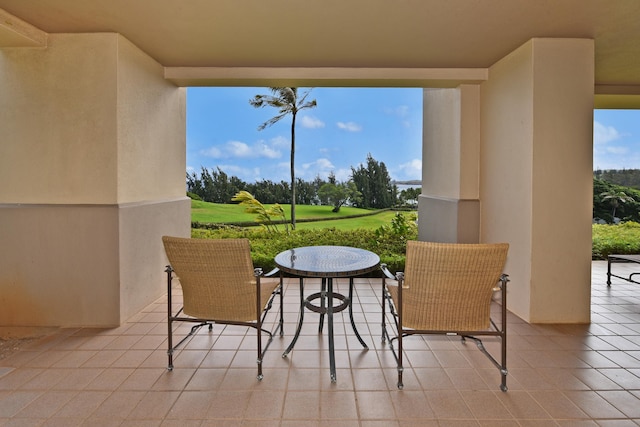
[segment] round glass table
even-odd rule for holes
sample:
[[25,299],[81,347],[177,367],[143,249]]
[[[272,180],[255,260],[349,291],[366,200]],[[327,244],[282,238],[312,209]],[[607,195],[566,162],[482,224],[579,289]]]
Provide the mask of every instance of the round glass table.
[[[364,348],[368,348],[358,332],[354,321],[352,308],[353,290],[353,277],[365,274],[376,270],[380,263],[379,256],[372,252],[358,248],[343,246],[310,246],[291,249],[280,253],[274,259],[275,263],[281,272],[281,280],[284,272],[300,278],[300,313],[297,328],[293,339],[283,354],[285,358],[293,348],[300,334],[303,322],[305,308],[320,314],[319,333],[323,330],[324,315],[327,315],[331,381],[336,382],[336,376],[333,325],[333,314],[348,308],[351,325],[359,341]],[[322,278],[322,284],[321,291],[304,297],[304,278]],[[349,292],[348,296],[333,291],[333,278],[349,278]],[[341,301],[340,305],[334,306],[334,299]],[[319,300],[319,304],[314,304],[315,300]]]

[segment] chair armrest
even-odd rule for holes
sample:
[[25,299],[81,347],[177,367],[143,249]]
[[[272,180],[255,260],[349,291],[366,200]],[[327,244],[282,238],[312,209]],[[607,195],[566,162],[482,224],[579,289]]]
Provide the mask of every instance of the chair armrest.
[[258,267],[257,267],[255,268],[254,269],[254,276],[259,277],[270,277],[274,275],[279,272],[279,268],[275,268],[269,272],[265,274],[263,272],[262,268]]
[[505,288],[506,283],[510,281],[509,276],[508,274],[502,274],[499,279],[497,284],[492,290],[495,292],[499,291]]
[[265,277],[269,277],[273,276],[281,271],[277,268],[275,268],[268,272],[269,273],[264,274]]
[[383,264],[380,265],[380,267],[383,273],[388,279],[392,279],[395,280],[396,278],[396,276],[392,273],[391,273],[387,265],[383,263]]
[[398,281],[401,286],[406,289],[408,289],[408,287],[404,281],[404,272],[397,272],[395,275],[391,273],[386,264],[381,264],[381,269],[386,277],[386,278]]

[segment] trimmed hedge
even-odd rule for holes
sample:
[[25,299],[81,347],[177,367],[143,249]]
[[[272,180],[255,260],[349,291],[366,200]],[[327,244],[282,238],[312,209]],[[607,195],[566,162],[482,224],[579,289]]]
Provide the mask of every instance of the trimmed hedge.
[[192,229],[192,238],[249,238],[251,245],[251,252],[254,265],[262,268],[266,273],[275,267],[274,258],[279,252],[298,247],[309,246],[334,245],[357,247],[371,251],[379,255],[382,263],[387,264],[392,272],[404,270],[406,244],[407,240],[417,240],[417,228],[414,221],[407,221],[404,215],[398,213],[390,226],[381,227],[376,230],[338,230],[331,228],[316,230],[296,230],[289,233],[269,233],[266,229],[254,227],[248,228],[226,227],[214,230],[204,229]]
[[[373,230],[357,230],[345,231],[332,228],[317,230],[296,230],[289,233],[269,233],[262,227],[239,228],[226,226],[214,230],[200,229],[192,229],[192,238],[248,238],[251,243],[252,258],[255,266],[261,267],[266,273],[275,267],[273,259],[279,252],[297,247],[307,246],[330,245],[352,246],[369,250],[379,255],[382,263],[387,264],[392,272],[404,271],[406,244],[407,240],[417,240],[417,228],[414,223],[405,220],[394,221],[392,225]],[[635,222],[628,222],[617,225],[605,224],[592,224],[592,259],[597,260],[605,260],[609,254],[640,254],[640,224]]]
[[640,224],[636,222],[627,222],[616,225],[608,224],[592,224],[592,259],[606,259],[609,254],[640,254]]

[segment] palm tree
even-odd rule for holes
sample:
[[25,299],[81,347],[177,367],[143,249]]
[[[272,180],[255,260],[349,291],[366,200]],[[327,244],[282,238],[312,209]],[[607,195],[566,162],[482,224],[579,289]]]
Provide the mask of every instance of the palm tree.
[[296,196],[295,187],[295,172],[294,168],[295,150],[295,131],[296,117],[298,112],[303,109],[312,108],[316,107],[316,100],[306,101],[307,97],[311,91],[311,88],[299,97],[297,88],[287,87],[273,87],[269,88],[273,95],[257,95],[249,101],[253,107],[258,108],[268,106],[273,107],[278,109],[278,114],[265,122],[258,127],[260,131],[276,123],[288,115],[292,115],[291,132],[290,174],[291,176],[291,217],[292,229],[295,229],[296,220],[295,213]]
[[603,201],[608,200],[613,208],[612,216],[615,221],[616,208],[622,203],[624,203],[635,200],[631,196],[627,196],[625,192],[621,191],[609,190],[611,191],[604,192],[600,194]]

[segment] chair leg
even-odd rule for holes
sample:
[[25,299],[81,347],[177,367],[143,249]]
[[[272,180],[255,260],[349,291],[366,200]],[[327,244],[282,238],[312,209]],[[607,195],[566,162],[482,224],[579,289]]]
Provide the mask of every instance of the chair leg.
[[397,362],[398,380],[397,385],[398,389],[403,389],[403,335],[401,330],[398,330],[398,353]]
[[169,329],[168,336],[168,348],[167,352],[168,358],[168,362],[167,369],[170,371],[174,370],[173,369],[173,356],[172,335],[172,323],[170,319],[168,323],[169,324],[168,329]]
[[165,271],[167,274],[167,288],[168,292],[167,303],[167,313],[168,335],[168,348],[167,352],[168,358],[168,363],[167,368],[169,371],[173,370],[173,356],[172,317],[172,275],[173,269],[167,264]]
[[381,342],[384,344],[386,341],[386,297],[387,299],[386,292],[386,284],[383,276],[382,285],[381,303],[382,305],[382,311],[381,332],[382,330]]
[[[403,346],[402,341],[402,333],[400,324],[398,320],[398,313],[394,310],[391,297],[386,288],[384,279],[383,278],[382,297],[382,343],[388,341],[390,350],[391,350],[397,364],[398,379],[397,384],[398,389],[403,389],[403,368],[402,351]],[[386,314],[387,303],[389,307],[389,313],[394,317],[395,321],[397,336],[392,339],[387,329]],[[393,340],[397,338],[398,344],[397,354],[393,346]]]
[[282,277],[281,275],[280,289],[279,287],[280,301],[280,310],[279,308],[280,314],[279,325],[280,333],[280,337],[284,337],[284,331],[283,327],[284,323],[283,308],[283,296],[284,290],[282,281]]
[[256,328],[257,338],[257,361],[258,373],[257,378],[260,382],[263,378],[262,367],[262,342],[261,337],[262,333],[261,328],[261,324],[262,323],[258,322],[258,327]]

